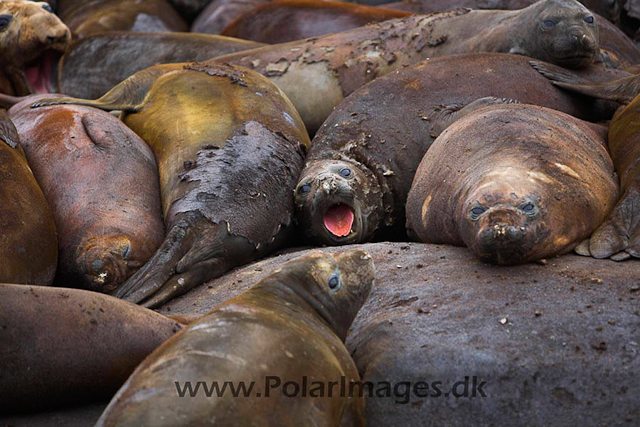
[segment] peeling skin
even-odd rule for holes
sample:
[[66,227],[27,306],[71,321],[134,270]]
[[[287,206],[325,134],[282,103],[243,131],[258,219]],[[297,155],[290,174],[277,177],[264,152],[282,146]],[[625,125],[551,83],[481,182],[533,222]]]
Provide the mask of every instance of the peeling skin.
[[[469,114],[446,129],[432,145],[420,165],[407,200],[407,225],[419,240],[428,243],[466,245],[483,261],[500,264],[519,264],[559,255],[571,250],[602,223],[617,200],[618,186],[613,171],[613,164],[605,149],[605,129],[553,110],[529,105],[507,104],[490,106]],[[427,195],[432,198],[432,208],[424,214],[421,208]],[[543,179],[530,180],[525,179],[531,170]],[[567,173],[567,168],[573,170],[582,180]]]

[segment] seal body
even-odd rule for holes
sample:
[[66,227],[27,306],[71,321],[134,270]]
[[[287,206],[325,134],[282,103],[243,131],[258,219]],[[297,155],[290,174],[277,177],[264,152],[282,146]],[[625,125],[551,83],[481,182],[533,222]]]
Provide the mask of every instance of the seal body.
[[[373,261],[365,251],[354,250],[333,256],[317,253],[298,258],[285,264],[251,289],[219,306],[160,347],[142,363],[113,399],[98,422],[97,426],[132,426],[144,423],[162,426],[175,425],[176,420],[185,425],[206,425],[212,423],[223,426],[242,425],[274,426],[321,425],[364,425],[364,398],[340,396],[336,390],[332,394],[307,391],[308,397],[286,398],[287,390],[273,390],[273,384],[267,384],[266,377],[278,377],[283,384],[292,380],[302,384],[303,377],[320,384],[343,381],[348,384],[360,378],[351,358],[343,343],[348,329],[368,295],[374,279]],[[176,382],[183,384],[187,381],[225,382],[253,384],[249,396],[239,398],[228,395],[209,397],[201,395],[185,399],[176,399]]]
[[[424,16],[408,16],[317,38],[265,47],[215,58],[210,62],[231,63],[251,68],[267,76],[284,91],[296,107],[311,133],[315,132],[341,100],[356,89],[378,77],[431,57],[474,52],[494,52],[517,53],[567,66],[587,66],[595,57],[598,45],[597,28],[588,18],[593,15],[575,0],[545,0],[518,11],[481,11],[459,10]],[[558,16],[552,22],[557,22],[552,28],[543,30],[541,26],[548,15]]]
[[66,49],[71,40],[71,36],[68,28],[52,11],[51,7],[46,2],[38,2],[15,0],[5,0],[0,3],[0,93],[11,95],[28,95],[34,93],[48,93],[50,77],[60,52]]
[[[417,168],[424,154],[441,131],[463,115],[489,104],[511,100],[548,107],[588,120],[597,121],[610,119],[618,104],[592,101],[555,88],[531,70],[528,58],[516,55],[480,53],[432,59],[382,77],[351,94],[332,112],[314,138],[296,189],[296,217],[307,239],[322,245],[338,245],[382,239],[400,240],[405,236],[405,202]],[[608,80],[615,76],[626,76],[626,73],[601,67],[591,67],[579,73],[595,80]]]
[[82,38],[92,34],[116,31],[155,32],[180,32],[187,31],[188,25],[166,0],[137,0],[133,2],[126,0],[94,0],[90,2],[71,0],[59,0],[58,13],[61,18],[69,27],[76,38]]
[[408,16],[409,12],[393,10],[342,2],[307,0],[276,0],[257,7],[239,17],[221,31],[221,35],[271,44],[283,43],[296,40],[344,31],[371,23]]
[[18,134],[13,124],[4,111],[0,109],[0,194],[4,202],[0,206],[0,266],[0,282],[7,282],[45,286],[50,285],[54,278],[57,260],[57,251],[56,230],[50,208],[28,164],[19,142]]
[[102,292],[112,292],[150,258],[164,238],[157,167],[153,154],[144,141],[117,119],[104,111],[82,106],[58,106],[32,110],[29,104],[43,97],[29,97],[8,111],[17,126],[30,165],[52,209],[58,233],[59,254],[57,282]]
[[57,98],[41,101],[35,105],[73,103],[125,111],[124,122],[147,142],[154,152],[159,169],[162,204],[167,232],[165,240],[154,256],[116,293],[120,297],[153,306],[222,274],[232,268],[264,255],[277,248],[290,236],[293,211],[293,189],[302,167],[304,151],[310,142],[306,130],[294,107],[278,88],[258,73],[238,67],[212,63],[167,64],[147,69],[133,75],[97,101],[88,101],[71,98]]
[[180,324],[154,312],[107,295],[82,290],[47,287],[0,284],[0,362],[3,367],[0,377],[0,397],[3,413],[49,409],[68,404],[79,404],[111,397],[141,361],[157,347],[181,328]]
[[200,61],[230,53],[259,47],[263,44],[220,36],[185,33],[170,33],[110,32],[103,34],[93,35],[74,42],[59,61],[59,70],[52,85],[61,93],[71,96],[91,99],[100,97],[116,85],[136,72],[151,66],[166,63],[177,63],[191,61]]
[[601,224],[617,200],[618,186],[611,159],[606,149],[606,130],[555,110],[529,105],[501,105],[481,109],[462,118],[445,130],[434,142],[420,164],[407,199],[407,225],[410,235],[426,243],[440,243],[467,246],[483,261],[501,264],[519,264],[561,254],[571,250]]

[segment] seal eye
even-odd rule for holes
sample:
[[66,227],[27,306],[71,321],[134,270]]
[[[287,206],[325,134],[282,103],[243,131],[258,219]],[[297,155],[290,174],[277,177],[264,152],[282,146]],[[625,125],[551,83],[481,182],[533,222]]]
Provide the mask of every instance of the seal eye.
[[11,21],[13,20],[13,16],[11,15],[0,15],[0,31],[2,31],[6,29]]
[[533,216],[535,213],[535,208],[534,204],[529,202],[519,207],[519,209],[523,211],[526,214],[530,216]]
[[477,206],[472,209],[471,208],[470,214],[471,218],[475,220],[476,219],[486,211],[485,207]]
[[554,27],[555,27],[556,24],[557,23],[552,20],[546,20],[542,22],[542,28],[546,29],[550,29]]
[[48,4],[42,6],[43,9],[48,12],[53,13],[53,11],[50,5]]
[[309,193],[310,189],[311,189],[310,185],[306,184],[305,184],[301,186],[297,189],[298,194],[303,195]]
[[341,282],[339,277],[337,274],[333,274],[329,279],[328,284],[330,288],[331,289],[335,291],[339,289],[341,286]]
[[592,16],[587,16],[589,17],[585,17],[584,20],[586,22],[589,24],[594,24],[594,17]]
[[349,178],[352,176],[352,171],[348,168],[344,168],[340,170],[340,174],[342,177]]

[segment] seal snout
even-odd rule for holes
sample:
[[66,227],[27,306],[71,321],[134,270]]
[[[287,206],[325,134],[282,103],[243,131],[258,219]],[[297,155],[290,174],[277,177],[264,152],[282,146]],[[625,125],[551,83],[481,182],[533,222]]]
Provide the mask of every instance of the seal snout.
[[132,243],[127,237],[118,235],[95,237],[88,239],[76,249],[77,258],[80,260],[81,269],[88,287],[92,290],[109,293],[113,291],[131,275],[136,267],[140,267],[142,263],[137,263],[131,259],[132,247]]

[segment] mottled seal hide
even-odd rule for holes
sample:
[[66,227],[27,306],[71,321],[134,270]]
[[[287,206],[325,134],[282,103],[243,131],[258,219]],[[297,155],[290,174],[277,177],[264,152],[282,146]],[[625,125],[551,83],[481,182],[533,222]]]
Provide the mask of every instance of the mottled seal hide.
[[423,242],[466,245],[483,261],[501,264],[520,264],[569,252],[600,225],[616,202],[618,194],[618,184],[606,146],[606,128],[588,123],[552,109],[528,105],[497,105],[478,110],[455,122],[436,139],[420,163],[407,199],[407,227],[410,235]]
[[235,267],[275,250],[290,236],[293,211],[293,189],[303,165],[304,152],[310,142],[305,128],[294,107],[278,88],[256,72],[220,63],[162,64],[137,73],[117,86],[97,101],[63,98],[41,101],[35,105],[72,103],[124,111],[123,121],[150,145],[158,162],[163,210],[167,232],[165,241],[150,261],[125,283],[116,295],[149,306],[155,306]]
[[71,40],[70,32],[66,25],[54,14],[48,3],[17,0],[2,0],[0,4],[0,93],[12,95],[27,95],[33,93],[48,93],[50,77],[60,52],[66,49]]
[[112,292],[144,264],[155,252],[164,238],[157,167],[153,154],[144,141],[117,119],[104,111],[82,106],[59,106],[36,109],[29,108],[32,103],[51,95],[40,95],[27,98],[9,110],[9,114],[15,123],[22,140],[27,159],[52,209],[57,228],[59,253],[56,282],[100,292]]
[[[220,305],[159,348],[143,362],[116,395],[98,422],[97,426],[138,426],[142,424],[173,426],[177,422],[183,425],[208,425],[233,426],[240,425],[273,426],[326,425],[364,426],[364,400],[362,396],[348,397],[326,391],[320,396],[319,389],[305,397],[288,398],[286,389],[276,391],[266,380],[266,376],[277,376],[283,384],[290,381],[302,383],[303,377],[308,378],[309,384],[334,381],[348,384],[359,380],[358,372],[343,343],[348,329],[368,295],[374,280],[374,267],[370,256],[365,251],[355,250],[336,255],[312,254],[298,258],[285,264],[248,291]],[[181,399],[176,396],[176,382],[183,384],[187,381],[223,381],[256,383],[250,395],[238,398],[230,395],[206,397],[202,394],[192,398]]]
[[[459,117],[488,103],[501,102],[498,98],[514,99],[520,102],[548,107],[585,119],[596,121],[609,119],[617,107],[615,103],[595,103],[582,96],[572,96],[568,92],[556,89],[530,69],[528,58],[515,55],[485,53],[436,58],[382,77],[351,94],[335,109],[315,136],[296,190],[296,216],[306,237],[316,243],[330,245],[357,243],[380,239],[405,239],[405,202],[416,170],[424,154],[438,134]],[[579,73],[595,80],[608,80],[627,73],[591,66]]]
[[48,204],[28,164],[21,146],[16,128],[4,111],[0,109],[0,195],[3,202],[0,206],[0,281],[23,284],[50,285],[54,278],[57,260],[57,245],[55,224]]

